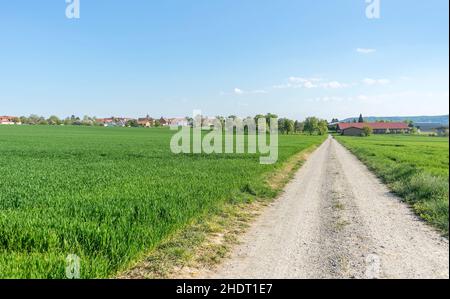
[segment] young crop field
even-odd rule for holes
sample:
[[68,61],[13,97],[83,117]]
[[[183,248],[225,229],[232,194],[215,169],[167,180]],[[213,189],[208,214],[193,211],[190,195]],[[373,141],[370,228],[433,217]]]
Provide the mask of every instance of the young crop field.
[[207,213],[227,201],[241,199],[244,192],[261,197],[271,197],[275,193],[264,182],[264,178],[282,165],[288,158],[301,151],[321,143],[326,137],[297,135],[279,137],[279,161],[273,165],[260,165],[258,155],[242,154],[218,155],[176,155],[170,152],[170,140],[174,132],[167,129],[144,129],[88,127],[14,126],[0,126],[0,278],[65,278],[66,257],[73,253],[81,258],[81,278],[100,278],[113,276],[147,253],[172,233],[182,228],[196,217],[207,217]]
[[337,140],[348,148],[382,179],[387,183],[392,190],[412,205],[414,209],[420,216],[448,234],[449,216],[449,139],[433,137],[400,135],[376,135],[365,138],[357,137],[337,136]]

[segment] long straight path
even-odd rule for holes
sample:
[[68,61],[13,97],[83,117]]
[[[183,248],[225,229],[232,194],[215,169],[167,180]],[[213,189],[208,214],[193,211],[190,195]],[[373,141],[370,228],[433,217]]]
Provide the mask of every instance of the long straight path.
[[330,137],[309,159],[287,186],[284,193],[258,218],[233,252],[230,258],[223,263],[211,277],[216,278],[449,278],[449,246],[448,241],[414,215],[408,206],[392,195],[389,191],[361,162],[334,139]]

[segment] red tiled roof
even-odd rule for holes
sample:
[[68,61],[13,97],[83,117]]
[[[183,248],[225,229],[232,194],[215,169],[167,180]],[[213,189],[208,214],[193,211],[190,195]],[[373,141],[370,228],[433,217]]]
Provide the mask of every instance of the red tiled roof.
[[113,122],[113,119],[111,118],[98,118],[95,120],[99,123]]
[[409,126],[405,123],[401,122],[397,123],[391,123],[387,122],[383,123],[382,122],[378,122],[376,123],[342,123],[338,124],[340,130],[344,130],[350,128],[357,128],[361,129],[367,126],[372,128],[373,129],[381,129],[400,130],[404,130],[409,128]]
[[3,121],[12,121],[18,118],[19,117],[9,116],[0,116],[0,120]]

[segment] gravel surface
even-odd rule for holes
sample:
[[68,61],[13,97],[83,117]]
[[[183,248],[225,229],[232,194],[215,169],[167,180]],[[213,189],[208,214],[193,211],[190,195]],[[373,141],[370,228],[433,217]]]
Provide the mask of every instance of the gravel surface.
[[310,158],[287,186],[283,195],[263,213],[244,236],[229,258],[213,273],[209,274],[207,278],[449,278],[449,247],[448,240],[440,236],[437,232],[415,216],[409,207],[392,194],[360,161],[335,140],[330,137]]

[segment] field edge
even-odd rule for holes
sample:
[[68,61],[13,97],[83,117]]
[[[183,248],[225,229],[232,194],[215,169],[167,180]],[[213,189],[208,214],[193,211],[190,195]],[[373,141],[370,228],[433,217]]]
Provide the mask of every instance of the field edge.
[[235,202],[231,200],[220,205],[211,213],[202,215],[183,228],[174,233],[154,249],[141,256],[138,260],[130,264],[117,274],[114,278],[123,279],[158,279],[162,278],[171,279],[193,278],[210,273],[219,263],[227,257],[234,245],[238,245],[238,237],[246,232],[252,222],[263,212],[265,208],[277,198],[282,191],[285,185],[289,182],[311,154],[326,140],[302,150],[283,163],[276,171],[265,176],[262,180],[275,192],[269,197],[250,197],[246,194],[246,202]]
[[[448,226],[444,227],[433,219],[428,216],[428,214],[433,213],[432,209],[429,207],[427,211],[426,203],[415,201],[408,198],[408,194],[403,194],[395,189],[395,187],[403,183],[400,181],[391,181],[387,180],[384,176],[377,172],[374,166],[370,164],[368,160],[364,159],[364,156],[357,151],[353,148],[338,138],[334,138],[351,153],[362,163],[366,166],[368,170],[376,176],[382,183],[386,185],[390,192],[393,194],[408,206],[422,222],[423,221],[432,228],[436,230],[441,235],[448,239],[449,237],[449,233]],[[429,202],[430,201],[438,200],[435,198],[429,198]],[[447,215],[447,224],[448,222],[448,213]]]

